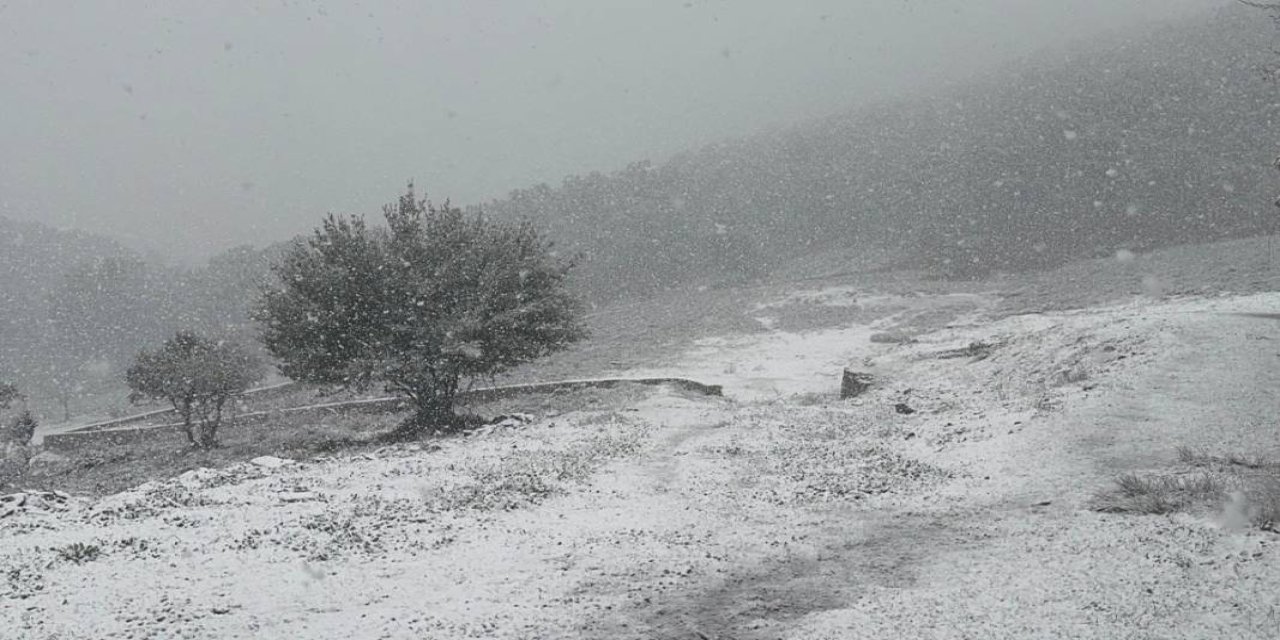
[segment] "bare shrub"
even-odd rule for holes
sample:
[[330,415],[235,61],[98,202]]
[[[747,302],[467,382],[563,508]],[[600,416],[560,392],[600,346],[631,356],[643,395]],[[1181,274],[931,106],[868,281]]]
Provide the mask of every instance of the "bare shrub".
[[1234,466],[1253,470],[1264,469],[1276,466],[1274,462],[1262,455],[1253,455],[1238,453],[1229,453],[1224,456],[1212,455],[1203,450],[1183,446],[1176,449],[1179,462],[1194,467],[1229,467]]
[[1197,505],[1204,505],[1223,500],[1226,496],[1224,482],[1218,477],[1207,472],[1179,476],[1126,474],[1115,479],[1115,488],[1100,493],[1095,497],[1093,508],[1098,511],[1112,513],[1165,514],[1188,510]]
[[1280,532],[1280,465],[1263,455],[1238,453],[1214,454],[1201,449],[1183,446],[1177,449],[1178,462],[1191,470],[1180,474],[1125,474],[1115,479],[1115,487],[1097,494],[1092,505],[1095,510],[1115,513],[1162,514],[1199,509],[1214,510],[1219,523],[1229,528],[1252,526],[1265,530]]
[[77,564],[81,564],[95,560],[102,556],[102,550],[99,545],[90,543],[77,542],[61,547],[55,548],[55,551],[62,560]]
[[1247,493],[1255,510],[1250,514],[1253,524],[1263,530],[1280,533],[1280,478],[1274,477],[1268,477],[1257,483]]

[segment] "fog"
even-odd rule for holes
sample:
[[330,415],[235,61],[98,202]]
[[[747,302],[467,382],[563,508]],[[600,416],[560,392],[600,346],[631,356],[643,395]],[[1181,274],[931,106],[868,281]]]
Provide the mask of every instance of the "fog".
[[1280,0],[490,0],[69,2],[0,0],[0,638],[638,638],[1048,637],[1275,638],[1280,577],[1280,251]]
[[820,0],[807,2],[674,0],[665,2],[491,0],[487,2],[257,3],[54,3],[16,0],[0,7],[0,216],[107,233],[175,259],[200,259],[232,244],[275,241],[309,229],[324,212],[372,211],[414,177],[432,196],[466,204],[504,195],[512,189],[594,170],[610,171],[638,159],[660,160],[682,150],[835,112],[850,106],[958,82],[1038,50],[1134,24],[1160,22],[1223,0]]

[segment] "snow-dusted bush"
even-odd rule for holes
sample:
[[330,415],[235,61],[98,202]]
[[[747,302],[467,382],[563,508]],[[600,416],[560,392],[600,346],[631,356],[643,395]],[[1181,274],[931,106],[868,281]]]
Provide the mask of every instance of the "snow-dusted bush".
[[238,345],[225,341],[214,341],[191,332],[179,332],[154,352],[142,351],[126,373],[126,382],[133,391],[133,398],[145,397],[169,401],[182,418],[189,441],[198,448],[217,447],[217,430],[221,423],[223,406],[230,397],[244,391],[262,378],[263,366],[261,362]]
[[416,413],[402,428],[410,433],[426,428],[455,425],[453,402],[461,381],[492,375],[564,348],[584,335],[577,301],[564,287],[571,263],[559,259],[531,225],[496,223],[445,205],[441,209],[414,197],[412,185],[397,204],[383,207],[387,228],[368,228],[362,217],[328,217],[306,242],[298,242],[275,268],[279,284],[265,294],[257,317],[264,323],[264,344],[282,363],[281,371],[296,380],[364,389],[377,383],[412,402]]

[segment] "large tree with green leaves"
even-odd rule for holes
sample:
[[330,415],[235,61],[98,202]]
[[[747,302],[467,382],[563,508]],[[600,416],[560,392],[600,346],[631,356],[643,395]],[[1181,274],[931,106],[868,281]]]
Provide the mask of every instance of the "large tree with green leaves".
[[382,208],[387,227],[370,227],[361,216],[329,216],[308,240],[298,242],[274,268],[279,282],[265,292],[258,312],[266,348],[280,360],[282,373],[296,380],[364,389],[376,384],[409,400],[415,413],[402,427],[407,436],[426,428],[446,428],[456,423],[453,403],[462,382],[497,374],[567,347],[584,336],[579,303],[565,288],[571,262],[558,257],[530,223],[497,223],[446,205],[438,208],[415,197],[412,185],[397,203]]

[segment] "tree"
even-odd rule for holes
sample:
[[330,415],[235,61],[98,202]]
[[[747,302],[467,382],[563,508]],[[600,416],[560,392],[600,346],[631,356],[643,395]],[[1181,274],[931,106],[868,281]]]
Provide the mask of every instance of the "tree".
[[6,415],[10,407],[16,402],[21,402],[25,399],[14,384],[0,382],[0,486],[11,479],[24,477],[30,458],[31,451],[30,446],[37,424],[33,415],[24,408],[14,416]]
[[30,410],[23,410],[9,424],[4,425],[6,430],[0,441],[8,442],[25,447],[30,445],[38,426],[38,422]]
[[190,443],[199,448],[217,447],[217,431],[221,423],[224,405],[230,397],[243,391],[262,378],[263,364],[238,345],[225,341],[214,341],[187,331],[179,331],[154,352],[141,351],[126,372],[125,381],[133,391],[131,398],[147,397],[169,401],[183,420],[183,425]]
[[14,384],[0,382],[0,448],[7,443],[14,443],[25,446],[29,443],[34,432],[35,422],[30,412],[24,409],[11,418],[6,414],[14,403],[23,401],[24,397]]
[[19,400],[23,397],[14,384],[0,382],[0,410],[8,409],[11,404],[15,401]]
[[411,402],[415,412],[401,427],[402,435],[413,435],[428,427],[449,427],[457,424],[452,404],[462,381],[491,376],[562,349],[586,335],[580,322],[580,304],[564,287],[572,263],[559,258],[529,223],[496,223],[445,204],[441,209],[414,197],[413,184],[397,203],[383,207],[387,228],[369,228],[362,217],[329,216],[308,240],[297,242],[275,267],[279,287],[266,289],[257,316],[263,325],[264,346],[282,362],[281,372],[297,380],[363,390],[376,383]]

